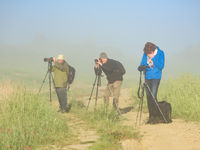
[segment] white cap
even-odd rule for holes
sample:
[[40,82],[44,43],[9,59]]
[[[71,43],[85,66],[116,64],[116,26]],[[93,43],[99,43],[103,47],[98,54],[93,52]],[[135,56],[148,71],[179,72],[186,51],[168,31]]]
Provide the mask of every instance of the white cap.
[[64,55],[61,54],[57,56],[57,60],[64,60]]

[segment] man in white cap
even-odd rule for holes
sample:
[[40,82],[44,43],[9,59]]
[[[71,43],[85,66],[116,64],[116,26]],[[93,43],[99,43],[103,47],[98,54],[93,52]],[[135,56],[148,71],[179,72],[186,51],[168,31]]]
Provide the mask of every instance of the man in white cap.
[[53,57],[55,64],[52,68],[52,72],[54,72],[54,75],[55,87],[59,102],[60,106],[60,110],[59,111],[63,113],[68,111],[67,108],[67,84],[69,71],[69,67],[67,63],[64,58],[64,55],[60,54],[62,55],[58,55],[57,60],[54,58]]

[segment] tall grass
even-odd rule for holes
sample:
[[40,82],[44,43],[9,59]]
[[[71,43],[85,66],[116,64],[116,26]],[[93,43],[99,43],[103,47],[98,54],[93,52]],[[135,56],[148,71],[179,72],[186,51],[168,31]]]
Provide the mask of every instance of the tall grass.
[[[184,74],[178,77],[169,79],[165,81],[161,81],[160,86],[158,92],[158,101],[166,100],[167,101],[171,103],[172,107],[172,117],[175,118],[183,118],[184,120],[191,121],[196,121],[200,122],[200,112],[199,114],[200,106],[200,77],[190,74]],[[134,99],[134,106],[138,106],[139,100],[137,97],[137,84],[134,85],[132,92],[132,96]],[[146,100],[146,95],[144,95],[144,109],[142,109],[146,112],[148,112]],[[137,107],[133,107],[136,108],[137,110]]]
[[5,150],[10,149],[21,150],[30,149],[34,149],[40,145],[51,143],[67,135],[68,130],[66,122],[64,118],[60,114],[56,113],[50,105],[46,98],[27,92],[23,90],[16,89],[15,93],[2,101],[0,107],[0,149]]
[[17,89],[17,87],[15,83],[10,80],[5,80],[7,81],[3,81],[1,82],[0,80],[0,101],[1,101],[7,98],[11,95],[15,93],[15,89]]
[[174,79],[170,79],[162,83],[161,81],[161,85],[158,93],[158,98],[165,100],[166,100],[172,104],[172,112],[173,117],[176,117],[183,118],[186,120],[196,121],[200,121],[200,77],[189,74],[184,74],[186,75],[183,75]]
[[99,140],[94,144],[90,148],[90,149],[95,150],[100,150],[104,149],[111,150],[116,150],[121,149],[120,145],[120,141],[123,140],[131,138],[138,138],[140,137],[139,132],[134,129],[133,127],[129,127],[122,124],[122,117],[118,115],[118,113],[113,109],[103,107],[105,106],[100,106],[96,109],[94,111],[94,109],[86,111],[86,109],[82,103],[78,101],[73,101],[73,107],[72,112],[74,113],[84,120],[88,122],[90,126],[96,129],[100,136]]

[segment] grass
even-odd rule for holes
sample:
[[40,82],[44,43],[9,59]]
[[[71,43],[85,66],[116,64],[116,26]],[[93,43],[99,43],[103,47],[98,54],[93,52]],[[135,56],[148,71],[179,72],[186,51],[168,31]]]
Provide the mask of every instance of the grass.
[[[49,102],[48,95],[43,92],[39,96],[29,89],[27,90],[20,87],[10,80],[9,82],[1,82],[0,89],[1,94],[7,93],[2,97],[0,97],[1,101],[0,110],[0,149],[30,150],[36,148],[50,145],[61,142],[65,139],[66,141],[70,141],[69,137],[70,133],[70,130],[67,125],[66,118],[58,113],[55,113],[55,109],[51,105]],[[102,107],[98,107],[95,111],[86,111],[84,105],[80,102],[73,100],[72,102],[73,104],[72,113],[84,120],[88,123],[89,127],[93,128],[97,131],[99,136],[100,136],[99,140],[90,147],[90,149],[95,150],[103,150],[101,149],[116,150],[121,148],[120,141],[131,138],[137,138],[141,136],[139,134],[134,128],[122,125],[122,118],[118,115],[116,111],[111,109],[106,109]],[[85,95],[86,90],[81,91],[73,93],[73,91],[69,92],[69,98],[74,99],[81,96]]]
[[[199,114],[200,106],[200,77],[190,74],[184,74],[180,76],[175,78],[169,79],[165,81],[161,81],[161,83],[158,92],[158,100],[160,101],[164,100],[170,102],[172,106],[172,117],[175,118],[181,118],[187,121],[196,121],[200,122],[200,112]],[[138,106],[139,100],[137,97],[137,86],[133,88],[132,96],[133,96],[135,100],[134,102],[134,106]],[[144,105],[144,111],[148,113],[146,99],[146,94],[144,97],[145,102]]]
[[92,150],[100,150],[104,149],[109,150],[117,150],[121,148],[120,145],[121,147],[120,141],[127,139],[135,138],[139,138],[140,137],[139,132],[134,129],[133,127],[129,127],[122,124],[122,119],[115,110],[111,109],[107,109],[102,106],[99,107],[95,110],[86,111],[86,110],[83,104],[79,101],[73,101],[73,107],[72,112],[74,113],[82,119],[86,121],[93,128],[95,128],[100,136],[99,140],[89,148]]
[[23,90],[19,88],[16,88],[14,93],[9,96],[1,101],[0,110],[0,149],[4,150],[9,149],[21,150],[30,149],[34,149],[41,145],[45,145],[56,142],[66,136],[68,132],[68,128],[66,123],[66,119],[62,117],[59,113],[55,113],[55,111],[49,103],[47,99],[44,97],[28,92],[24,88]]
[[160,88],[159,89],[159,93],[158,97],[163,100],[166,100],[172,104],[172,114],[174,118],[182,118],[188,121],[196,121],[200,122],[200,112],[199,114],[200,106],[200,77],[194,75],[188,74],[186,74],[179,77],[172,79],[170,79],[161,84]]

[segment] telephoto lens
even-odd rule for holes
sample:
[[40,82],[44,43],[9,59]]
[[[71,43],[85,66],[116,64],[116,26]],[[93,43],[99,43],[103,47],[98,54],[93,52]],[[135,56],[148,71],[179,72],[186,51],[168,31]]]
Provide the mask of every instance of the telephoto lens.
[[44,58],[44,62],[48,62],[48,59],[50,58]]
[[44,58],[44,62],[50,62],[48,63],[53,62],[53,57],[49,57],[51,58]]

